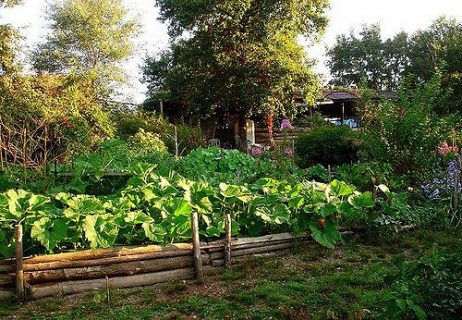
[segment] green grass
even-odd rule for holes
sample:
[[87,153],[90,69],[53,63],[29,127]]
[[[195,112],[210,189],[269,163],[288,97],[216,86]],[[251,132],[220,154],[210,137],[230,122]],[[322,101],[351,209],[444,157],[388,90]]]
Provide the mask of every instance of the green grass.
[[173,282],[150,287],[115,291],[111,293],[109,306],[106,293],[99,292],[67,297],[58,297],[27,303],[23,305],[9,304],[0,305],[0,319],[54,319],[58,320],[83,319],[348,319],[378,319],[384,307],[384,297],[390,288],[383,284],[386,278],[396,276],[399,271],[398,264],[404,260],[409,261],[418,258],[435,249],[462,250],[462,232],[419,230],[398,235],[392,234],[367,239],[346,239],[343,245],[334,250],[327,250],[314,245],[299,246],[291,256],[276,258],[253,258],[213,276],[207,277],[203,283],[185,282]]

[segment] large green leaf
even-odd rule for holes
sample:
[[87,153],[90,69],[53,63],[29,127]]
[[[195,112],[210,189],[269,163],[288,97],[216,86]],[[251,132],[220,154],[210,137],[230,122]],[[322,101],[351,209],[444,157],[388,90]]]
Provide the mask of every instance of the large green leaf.
[[8,258],[13,257],[15,252],[15,249],[13,237],[9,237],[4,231],[0,229],[0,253],[3,257]]
[[328,248],[334,248],[337,242],[341,239],[341,235],[336,224],[332,222],[327,222],[324,224],[324,228],[321,229],[317,223],[311,222],[309,226],[311,233],[312,238],[320,244]]
[[105,214],[103,215],[91,215],[87,216],[84,220],[83,229],[85,233],[85,236],[90,243],[90,248],[99,248],[97,247],[105,248],[110,247],[114,244],[117,237],[119,231],[118,227],[114,221],[112,215]]
[[60,219],[53,220],[47,217],[44,217],[34,222],[32,226],[31,233],[31,238],[39,242],[46,248],[48,252],[53,252],[56,246],[67,237],[68,226],[64,220]]

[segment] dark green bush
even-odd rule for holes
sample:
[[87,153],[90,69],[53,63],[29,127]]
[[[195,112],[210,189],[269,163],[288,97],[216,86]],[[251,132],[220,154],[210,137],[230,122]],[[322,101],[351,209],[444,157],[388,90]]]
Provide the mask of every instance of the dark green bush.
[[296,162],[300,167],[305,168],[318,164],[326,165],[341,165],[356,160],[359,141],[358,134],[348,127],[344,126],[333,127],[327,126],[325,127],[317,127],[310,132],[299,136],[296,141]]

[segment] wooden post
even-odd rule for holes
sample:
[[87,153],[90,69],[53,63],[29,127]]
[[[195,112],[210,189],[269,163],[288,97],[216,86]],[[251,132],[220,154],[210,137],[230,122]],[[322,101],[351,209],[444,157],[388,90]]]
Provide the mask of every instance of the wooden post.
[[229,269],[231,266],[231,243],[232,223],[231,216],[229,213],[225,214],[225,236],[226,236],[225,240],[225,244],[224,248],[225,252],[224,251],[225,257],[225,268]]
[[202,258],[200,245],[199,230],[199,220],[198,213],[196,212],[192,212],[192,229],[193,251],[194,264],[195,272],[195,276],[196,280],[201,281],[202,281],[203,277],[202,264]]
[[16,289],[16,293],[19,299],[25,299],[24,282],[23,258],[23,232],[22,225],[18,224],[15,228],[15,253],[16,275],[15,279]]
[[174,126],[174,134],[175,150],[175,156],[178,157],[179,157],[179,153],[178,138],[177,128],[178,127]]
[[328,182],[330,183],[332,180],[332,173],[330,163],[328,166]]
[[160,102],[160,112],[162,116],[164,113],[164,107],[162,99]]

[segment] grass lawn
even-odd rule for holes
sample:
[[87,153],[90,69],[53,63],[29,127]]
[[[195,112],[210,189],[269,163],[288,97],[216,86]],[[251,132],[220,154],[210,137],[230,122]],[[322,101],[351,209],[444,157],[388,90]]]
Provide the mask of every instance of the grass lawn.
[[208,276],[202,284],[191,282],[177,282],[136,289],[113,291],[110,295],[110,304],[105,292],[90,293],[66,297],[56,297],[23,304],[0,304],[0,319],[192,319],[376,319],[384,306],[384,297],[389,288],[384,282],[385,278],[398,275],[400,261],[416,259],[436,249],[462,250],[462,231],[439,231],[417,230],[396,235],[392,234],[366,239],[346,238],[344,244],[333,250],[325,249],[315,245],[300,245],[294,250],[293,255],[279,258],[251,258],[227,271],[223,270],[212,276]]

